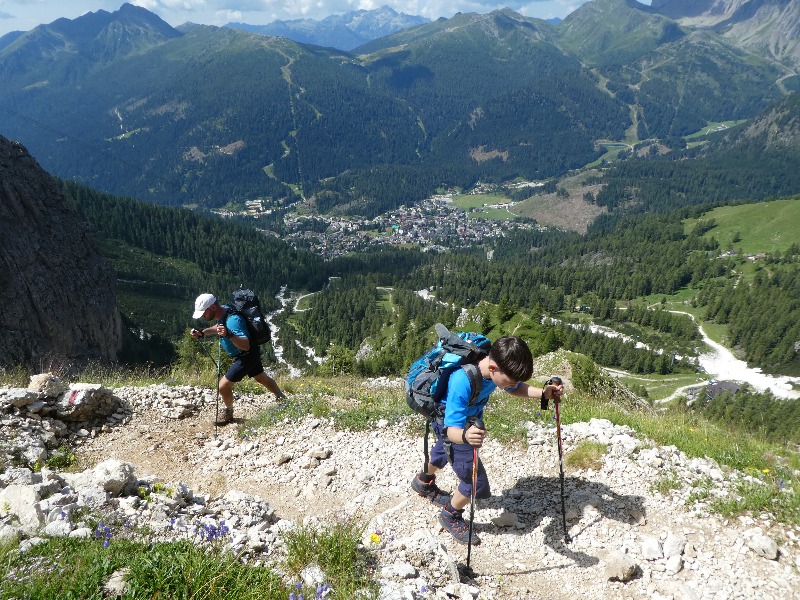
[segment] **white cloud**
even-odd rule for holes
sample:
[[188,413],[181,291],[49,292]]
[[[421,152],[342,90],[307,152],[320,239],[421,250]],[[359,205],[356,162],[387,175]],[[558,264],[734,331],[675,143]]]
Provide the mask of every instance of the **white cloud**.
[[206,0],[132,0],[132,4],[145,8],[152,12],[182,10],[183,11],[191,11],[203,9],[207,4]]

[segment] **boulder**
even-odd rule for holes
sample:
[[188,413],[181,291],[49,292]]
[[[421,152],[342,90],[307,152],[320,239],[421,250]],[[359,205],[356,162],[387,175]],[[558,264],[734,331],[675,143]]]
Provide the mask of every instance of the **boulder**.
[[45,516],[40,507],[39,503],[41,499],[38,492],[30,486],[12,484],[0,491],[0,515],[14,515],[19,522],[20,528],[26,533],[32,533],[38,530],[45,522]]

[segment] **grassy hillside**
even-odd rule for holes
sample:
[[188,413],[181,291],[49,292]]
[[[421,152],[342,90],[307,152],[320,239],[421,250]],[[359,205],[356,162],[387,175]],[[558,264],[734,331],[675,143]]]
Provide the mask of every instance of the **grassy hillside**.
[[779,200],[759,203],[720,207],[705,213],[699,217],[685,220],[685,225],[687,234],[701,221],[713,224],[703,235],[708,238],[715,238],[723,249],[731,249],[740,254],[749,255],[776,252],[785,252],[793,244],[797,244],[800,239],[800,196]]

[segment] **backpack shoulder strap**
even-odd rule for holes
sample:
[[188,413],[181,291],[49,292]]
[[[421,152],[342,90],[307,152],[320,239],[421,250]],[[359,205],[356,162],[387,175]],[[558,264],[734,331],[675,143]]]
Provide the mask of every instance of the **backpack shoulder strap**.
[[469,406],[474,406],[476,403],[481,391],[483,378],[480,372],[478,365],[473,363],[470,363],[462,366],[468,378],[470,385],[471,392],[469,402]]
[[227,328],[228,328],[227,322],[230,317],[236,314],[238,314],[237,311],[226,305],[225,310],[222,316],[219,321],[221,323]]

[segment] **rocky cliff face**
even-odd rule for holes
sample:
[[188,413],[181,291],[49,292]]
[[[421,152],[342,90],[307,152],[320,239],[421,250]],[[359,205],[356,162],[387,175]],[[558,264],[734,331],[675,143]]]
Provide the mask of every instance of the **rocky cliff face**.
[[749,0],[652,0],[651,7],[660,13],[685,22],[691,22],[696,25],[710,26],[730,17],[743,5],[748,4]]
[[0,346],[0,366],[23,365],[41,367],[53,362],[93,359],[114,360],[121,345],[122,335],[121,319],[116,306],[113,270],[92,246],[83,226],[67,208],[56,182],[37,163],[23,146],[0,136]]
[[783,63],[797,67],[800,62],[800,1],[796,0],[652,0],[651,7],[658,12],[678,20],[681,25],[705,27],[712,27],[731,43],[749,52],[774,58]]

